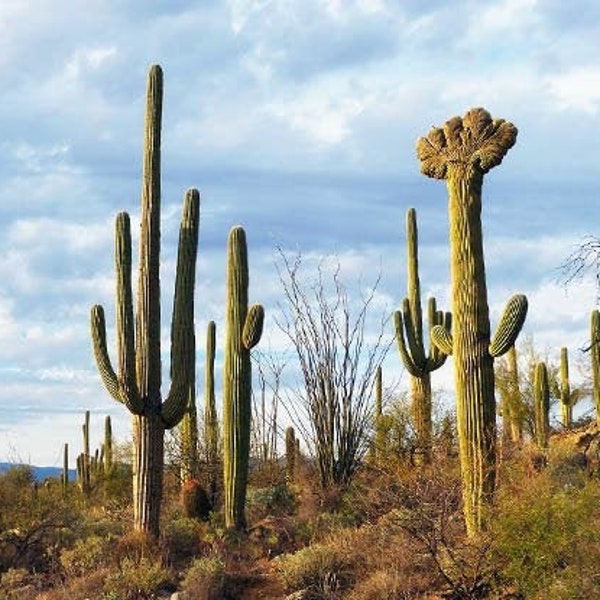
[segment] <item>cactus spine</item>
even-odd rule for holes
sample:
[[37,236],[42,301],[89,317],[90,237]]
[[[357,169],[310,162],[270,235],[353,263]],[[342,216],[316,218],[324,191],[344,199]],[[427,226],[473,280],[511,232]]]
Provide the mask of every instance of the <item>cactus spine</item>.
[[214,367],[216,350],[216,325],[214,321],[210,321],[207,326],[205,368],[205,395],[204,436],[209,479],[209,499],[213,507],[215,505],[217,490],[218,467],[219,461],[219,428],[216,408]]
[[541,449],[548,448],[550,395],[548,373],[546,363],[542,361],[536,364],[534,376],[534,405],[535,427],[535,438],[537,446]]
[[264,311],[262,305],[256,304],[248,308],[248,285],[249,281],[246,238],[244,229],[238,226],[230,230],[228,244],[226,320],[227,324],[224,367],[223,437],[225,525],[229,528],[244,529],[246,524],[244,511],[249,462],[251,419],[251,364],[250,351],[261,339],[264,316]]
[[600,427],[600,311],[594,309],[591,314],[590,333],[590,341],[591,363],[592,375],[593,399],[596,412],[596,422]]
[[[420,284],[418,268],[418,234],[415,208],[411,208],[407,211],[406,220],[407,248],[407,289],[408,295],[403,302],[403,309],[394,313],[395,334],[401,359],[410,375],[413,420],[416,436],[416,455],[424,462],[429,462],[431,457],[432,419],[432,398],[430,373],[443,365],[447,356],[433,344],[429,344],[429,353],[426,354],[423,339],[423,329]],[[430,297],[428,304],[428,318],[430,331],[435,325],[442,325],[449,330],[451,325],[451,314],[436,310],[436,300]]]
[[421,172],[430,177],[446,180],[449,199],[449,206],[453,333],[441,326],[434,327],[431,333],[432,340],[441,351],[454,356],[459,447],[463,485],[463,503],[468,536],[473,536],[484,527],[487,507],[491,501],[495,485],[496,439],[494,381],[493,361],[512,346],[523,324],[527,308],[526,297],[519,295],[511,298],[500,321],[496,334],[491,340],[481,222],[481,194],[484,175],[501,162],[508,149],[516,142],[517,130],[511,123],[501,120],[492,120],[488,112],[480,107],[467,112],[465,116],[452,118],[441,128],[434,128],[417,143],[417,153],[421,163]]
[[107,349],[104,310],[98,304],[91,309],[91,329],[95,357],[104,385],[114,399],[124,404],[133,415],[133,489],[135,529],[158,537],[164,453],[164,431],[178,424],[187,408],[190,354],[194,352],[193,325],[193,301],[199,218],[199,193],[192,189],[186,193],[180,230],[171,334],[171,387],[165,399],[161,397],[161,335],[159,267],[160,261],[160,162],[163,79],[161,67],[153,65],[148,76],[142,185],[137,312],[134,322],[133,299],[131,280],[131,239],[129,214],[122,212],[116,218],[116,322],[118,363],[116,372],[111,363]]

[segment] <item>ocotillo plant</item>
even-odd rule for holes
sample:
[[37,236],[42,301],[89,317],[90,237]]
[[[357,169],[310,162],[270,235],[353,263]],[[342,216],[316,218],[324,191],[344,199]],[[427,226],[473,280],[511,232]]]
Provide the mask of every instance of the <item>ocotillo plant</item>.
[[205,369],[205,395],[204,400],[205,404],[204,419],[204,438],[209,481],[209,499],[212,506],[215,505],[217,490],[217,484],[219,460],[219,427],[216,407],[215,390],[215,381],[214,370],[216,347],[216,325],[214,321],[210,321],[207,327]]
[[594,309],[591,314],[590,333],[590,341],[591,363],[592,375],[593,399],[596,412],[596,422],[600,427],[600,311]]
[[432,340],[442,352],[454,355],[458,431],[465,519],[468,535],[473,536],[484,526],[487,507],[491,501],[495,485],[496,439],[494,381],[493,361],[512,346],[523,324],[527,308],[526,298],[520,294],[511,298],[501,319],[496,333],[491,341],[481,222],[481,195],[484,174],[500,163],[508,150],[516,142],[517,130],[512,124],[503,120],[492,120],[488,112],[480,107],[467,112],[465,116],[452,118],[441,128],[434,128],[416,144],[422,172],[429,177],[446,180],[449,200],[452,307],[452,334],[442,326],[435,326],[431,333]]
[[537,446],[541,449],[548,447],[550,394],[548,374],[547,367],[544,361],[536,363],[534,377],[534,398],[535,438]]
[[161,68],[156,65],[151,67],[148,77],[142,186],[137,313],[134,321],[133,297],[131,277],[131,236],[129,215],[123,211],[116,218],[116,326],[118,361],[116,372],[112,365],[107,351],[104,309],[97,304],[91,310],[91,330],[95,357],[104,385],[114,399],[124,404],[133,415],[133,489],[135,529],[158,537],[164,454],[164,431],[178,424],[186,410],[188,397],[190,354],[194,352],[193,319],[193,301],[199,218],[199,193],[192,189],[186,193],[180,230],[171,333],[171,387],[165,399],[161,396],[161,334],[159,269],[160,261],[160,163],[163,80]]
[[227,284],[226,317],[227,324],[224,365],[223,435],[224,489],[224,507],[226,528],[245,529],[245,501],[249,462],[251,419],[251,364],[250,351],[261,339],[264,316],[264,308],[257,303],[248,308],[248,285],[249,281],[246,238],[244,229],[238,226],[230,230],[228,243]]
[[[431,453],[432,423],[432,394],[430,373],[443,365],[447,356],[434,345],[429,343],[429,353],[426,352],[426,346],[423,340],[423,326],[418,259],[418,234],[415,208],[409,208],[406,217],[407,252],[407,296],[403,301],[402,311],[395,311],[394,316],[395,334],[401,359],[410,376],[410,381],[413,423],[416,436],[416,455],[424,462],[429,462]],[[436,310],[436,298],[430,298],[428,304],[429,331],[436,325],[442,325],[449,330],[451,326],[451,314]]]
[[572,424],[572,420],[573,408],[579,396],[577,390],[571,390],[569,379],[569,372],[568,349],[562,346],[561,351],[560,382],[560,392],[561,408],[562,424],[565,429],[569,429]]

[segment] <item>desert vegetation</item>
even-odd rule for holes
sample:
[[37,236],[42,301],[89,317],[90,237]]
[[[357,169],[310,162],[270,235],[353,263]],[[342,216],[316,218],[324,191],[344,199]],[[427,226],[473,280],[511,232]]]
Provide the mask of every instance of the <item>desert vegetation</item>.
[[[483,176],[500,163],[517,138],[517,127],[477,107],[434,128],[417,143],[422,173],[448,183],[452,304],[445,313],[429,298],[425,328],[420,290],[416,209],[407,210],[407,291],[400,310],[381,317],[377,331],[366,332],[378,282],[355,305],[335,268],[330,282],[325,268],[307,285],[301,277],[303,261],[279,251],[283,309],[276,325],[291,344],[301,383],[287,396],[281,390],[282,363],[260,347],[266,314],[262,304],[249,304],[248,242],[244,228],[232,226],[227,246],[226,319],[221,420],[215,397],[215,322],[207,325],[202,419],[197,410],[194,292],[200,204],[196,189],[186,192],[181,222],[171,329],[170,388],[162,398],[159,260],[160,232],[160,142],[163,84],[161,67],[154,65],[148,78],[137,306],[134,315],[130,218],[124,211],[117,216],[115,237],[117,358],[114,367],[108,352],[104,309],[97,304],[91,311],[92,344],[99,372],[108,394],[132,413],[132,441],[113,440],[110,418],[104,422],[104,444],[94,454],[89,447],[90,414],[86,411],[76,481],[70,481],[67,446],[62,477],[38,483],[31,467],[19,465],[0,475],[0,600],[284,599],[295,600],[573,599],[599,597],[600,519],[598,312],[593,310],[583,386],[572,385],[566,344],[556,366],[536,350],[532,339],[517,340],[529,306],[521,293],[510,298],[493,334],[490,328],[481,218]],[[383,387],[381,363],[394,341],[410,380],[408,395]],[[444,409],[436,395],[431,376],[446,360],[455,363],[454,406]],[[577,421],[572,407],[587,397],[595,410]]]

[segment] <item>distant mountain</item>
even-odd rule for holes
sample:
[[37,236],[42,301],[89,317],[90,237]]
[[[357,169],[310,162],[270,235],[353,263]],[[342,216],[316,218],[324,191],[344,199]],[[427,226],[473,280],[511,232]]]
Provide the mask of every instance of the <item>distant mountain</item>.
[[[34,478],[36,481],[41,482],[48,478],[60,478],[62,474],[62,468],[58,467],[42,467],[12,463],[0,462],[0,473],[4,473],[12,468],[22,466],[28,466],[32,469]],[[69,481],[76,481],[76,470],[69,470]]]

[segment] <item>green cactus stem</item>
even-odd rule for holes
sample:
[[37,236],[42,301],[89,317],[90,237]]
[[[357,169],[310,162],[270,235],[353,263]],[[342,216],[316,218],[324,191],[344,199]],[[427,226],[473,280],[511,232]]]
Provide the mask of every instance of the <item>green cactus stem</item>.
[[591,314],[590,331],[590,347],[591,359],[592,381],[593,400],[596,412],[596,422],[600,427],[600,311],[594,309]]
[[[402,361],[410,376],[410,381],[413,421],[416,437],[415,454],[419,462],[429,462],[431,458],[432,418],[432,397],[430,373],[443,365],[447,355],[431,342],[427,353],[424,345],[420,284],[418,265],[418,232],[415,208],[410,208],[406,214],[407,261],[407,296],[403,301],[403,310],[394,312],[395,336]],[[451,314],[437,311],[435,297],[428,300],[428,320],[429,330],[438,325],[443,325],[446,330],[451,330]]]
[[545,449],[548,445],[549,427],[550,391],[549,384],[548,371],[545,362],[541,361],[536,364],[534,375],[534,406],[535,428],[535,438],[537,446],[541,449]]
[[517,354],[515,345],[513,345],[507,353],[508,373],[509,377],[508,388],[508,393],[505,403],[505,413],[504,418],[508,428],[508,433],[512,442],[516,444],[522,440],[523,432],[522,427],[524,415],[523,414],[523,407],[519,383],[519,376]]
[[246,237],[243,227],[233,227],[229,234],[228,247],[226,316],[227,325],[224,364],[223,441],[225,523],[227,528],[244,529],[246,525],[245,516],[245,503],[249,461],[251,418],[251,365],[250,350],[261,338],[264,318],[263,306],[256,304],[248,308],[248,286],[249,280]]
[[216,350],[216,325],[214,321],[210,321],[207,326],[205,368],[205,393],[204,400],[205,404],[204,419],[204,436],[209,483],[208,495],[212,506],[216,503],[219,460],[219,425],[216,407],[214,370]]
[[560,380],[560,390],[561,410],[563,428],[568,429],[572,427],[572,421],[573,407],[579,397],[576,391],[571,391],[569,379],[569,372],[568,349],[562,346],[561,351]]
[[161,394],[161,324],[159,267],[160,263],[160,218],[161,188],[160,165],[163,77],[161,67],[155,65],[150,68],[147,89],[141,204],[141,225],[139,247],[139,270],[137,292],[137,313],[134,318],[131,270],[131,239],[129,214],[120,212],[116,220],[115,262],[116,266],[116,304],[117,370],[113,368],[107,351],[104,309],[97,304],[91,311],[92,340],[97,365],[105,387],[113,398],[126,406],[133,416],[133,476],[134,528],[158,537],[164,454],[164,431],[178,425],[188,405],[191,355],[195,352],[193,330],[194,325],[193,304],[199,216],[199,193],[190,189],[185,196],[180,230],[171,333],[171,385],[165,400]]
[[105,418],[103,453],[103,467],[105,475],[110,475],[113,468],[113,444],[112,427],[111,418],[108,414]]
[[496,403],[494,393],[494,379],[493,360],[512,346],[526,317],[527,301],[523,295],[511,298],[500,321],[496,335],[491,340],[485,271],[481,217],[481,195],[484,175],[501,161],[516,140],[517,130],[512,124],[503,120],[492,120],[488,112],[480,107],[467,112],[463,118],[455,117],[446,122],[442,128],[434,128],[416,144],[422,173],[430,177],[446,180],[449,200],[452,307],[452,334],[440,325],[433,328],[432,340],[442,352],[453,355],[457,404],[457,420],[463,491],[463,505],[468,536],[473,536],[484,527],[488,507],[492,500],[495,485],[496,465]]
[[285,434],[286,480],[288,484],[293,484],[295,480],[296,470],[296,439],[294,427],[290,426],[286,428]]
[[63,468],[61,478],[61,482],[64,494],[66,494],[68,490],[69,482],[69,448],[68,443],[65,443],[63,450]]

